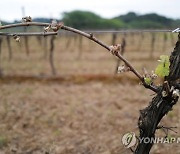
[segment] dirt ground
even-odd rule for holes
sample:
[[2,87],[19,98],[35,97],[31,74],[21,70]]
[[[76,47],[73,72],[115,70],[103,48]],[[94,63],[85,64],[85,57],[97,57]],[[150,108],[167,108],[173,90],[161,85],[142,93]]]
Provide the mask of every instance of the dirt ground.
[[[32,80],[20,81],[12,77],[10,81],[0,79],[0,154],[94,154],[128,154],[133,153],[128,149],[124,148],[121,141],[123,135],[128,132],[134,132],[138,135],[137,123],[139,115],[139,110],[145,108],[153,96],[152,92],[143,88],[135,78],[133,74],[117,75],[121,78],[126,78],[126,80],[103,80],[103,75],[111,77],[113,76],[116,63],[116,59],[107,52],[90,42],[83,40],[82,53],[79,52],[79,47],[74,47],[72,42],[67,51],[66,38],[59,38],[56,40],[55,59],[55,64],[57,71],[57,76],[68,76],[85,74],[88,76],[94,75],[101,76],[102,80],[85,80],[81,77],[72,82],[63,82],[49,81],[41,82]],[[21,51],[19,47],[13,43],[13,59],[9,62],[6,43],[3,44],[3,49],[1,61],[1,67],[5,76],[11,75],[39,75],[37,76],[51,75],[51,71],[48,64],[48,60],[43,58],[44,53],[34,40],[32,40],[31,52],[28,58],[23,50]],[[153,58],[149,57],[150,46],[147,39],[144,46],[142,44],[141,50],[137,50],[137,43],[132,46],[129,39],[126,56],[140,72],[144,65],[148,70],[153,70],[157,64],[157,60],[160,54],[166,54],[173,49],[170,42],[166,47],[166,51],[161,51],[161,44],[157,44],[158,52],[153,53]],[[161,124],[165,126],[177,126],[176,133],[170,132],[171,136],[179,137],[180,131],[180,107],[179,102],[173,109],[163,120]],[[151,154],[180,154],[180,148],[179,144],[174,143],[172,144],[157,144],[153,146]],[[156,132],[158,136],[165,136],[164,132],[160,130]],[[112,37],[107,36],[103,41],[110,42]],[[76,38],[70,41],[77,41]],[[103,39],[104,35],[99,37]],[[159,40],[162,39],[159,35]]]

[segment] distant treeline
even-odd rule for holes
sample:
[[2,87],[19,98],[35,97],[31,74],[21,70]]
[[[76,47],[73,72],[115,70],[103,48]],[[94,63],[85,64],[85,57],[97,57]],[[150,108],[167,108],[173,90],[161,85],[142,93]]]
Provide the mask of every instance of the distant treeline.
[[[80,29],[120,29],[124,28],[128,29],[140,29],[144,28],[149,29],[160,28],[176,28],[180,26],[180,19],[175,20],[175,19],[168,18],[154,13],[142,15],[139,15],[133,12],[130,12],[124,15],[122,15],[115,17],[111,19],[102,18],[102,17],[94,13],[87,11],[82,11],[76,10],[78,11],[67,12],[63,13],[63,17],[60,20],[64,22],[65,25]],[[36,18],[32,21],[43,22],[49,22],[52,20],[48,18]],[[2,22],[2,24],[6,24],[8,23]]]

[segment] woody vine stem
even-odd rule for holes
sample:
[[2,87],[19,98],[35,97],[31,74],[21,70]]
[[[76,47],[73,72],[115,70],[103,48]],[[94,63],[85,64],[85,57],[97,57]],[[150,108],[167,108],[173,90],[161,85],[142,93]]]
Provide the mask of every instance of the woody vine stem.
[[[152,85],[148,85],[145,81],[143,76],[131,65],[131,63],[120,54],[121,47],[120,44],[109,46],[107,45],[103,42],[99,40],[91,33],[89,34],[85,32],[81,31],[77,29],[73,28],[63,25],[63,23],[54,23],[48,24],[50,23],[32,22],[28,17],[26,21],[22,23],[12,24],[8,25],[0,26],[0,30],[5,29],[14,28],[14,27],[33,26],[44,26],[44,32],[38,33],[8,33],[0,32],[0,35],[11,36],[18,38],[16,37],[19,36],[34,36],[38,35],[39,36],[58,35],[58,30],[61,29],[75,33],[83,36],[93,41],[101,46],[112,53],[114,55],[124,62],[125,64],[129,69],[129,71],[133,72],[136,76],[142,83],[144,87],[149,89],[157,93],[159,91],[158,88]],[[51,30],[54,32],[49,32]]]

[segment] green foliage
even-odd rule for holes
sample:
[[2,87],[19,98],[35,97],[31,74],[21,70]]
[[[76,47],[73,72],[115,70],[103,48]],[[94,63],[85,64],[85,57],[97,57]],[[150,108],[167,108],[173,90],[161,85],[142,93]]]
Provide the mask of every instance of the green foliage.
[[152,80],[150,77],[145,77],[144,80],[147,85],[151,85],[153,81]]
[[[117,17],[115,17],[111,19],[102,18],[102,17],[94,13],[88,11],[84,11],[76,10],[77,11],[67,12],[63,13],[63,17],[59,20],[62,20],[65,24],[66,25],[76,28],[81,29],[113,29],[128,28],[137,29],[146,28],[150,29],[155,28],[171,28],[171,29],[179,27],[180,21],[180,19],[176,19],[176,20],[165,17],[154,13],[142,15],[137,14],[133,12],[130,12],[124,15],[121,15]],[[52,19],[48,18],[44,18],[38,17],[39,18],[34,18],[33,21],[38,22],[45,22],[50,23]],[[12,31],[14,31],[20,32],[23,32],[23,28],[19,28]],[[11,24],[9,23],[1,20],[2,24],[3,25]],[[22,22],[20,21],[16,21],[16,20],[12,23]],[[36,30],[39,31],[39,30],[40,29]]]
[[66,26],[67,25],[75,28],[82,29],[106,29],[121,28],[125,26],[123,22],[119,20],[113,19],[105,19],[91,12],[85,11],[74,11],[70,12],[65,12],[63,15],[63,19],[62,19]]
[[138,28],[136,29],[141,28],[145,28],[149,29],[156,28],[162,28],[163,27],[161,23],[156,22],[148,20],[144,20],[140,21],[137,20],[133,21],[132,21],[129,26],[131,27],[129,28]]
[[161,16],[157,14],[153,13],[143,15],[139,15],[133,12],[131,12],[127,13],[127,14],[116,17],[115,19],[118,19],[124,22],[128,25],[129,28],[165,28],[178,27],[178,23],[177,20],[175,20]]
[[35,22],[40,22],[49,23],[53,20],[49,18],[36,18],[32,20]]
[[124,15],[122,15],[120,16],[115,18],[123,21],[126,23],[129,23],[136,19],[137,19],[138,15],[137,14],[133,12],[130,12]]
[[180,23],[180,19],[176,19],[178,20],[174,20],[173,23],[173,27],[177,27],[175,28],[179,27]]
[[158,60],[160,63],[155,70],[155,74],[159,76],[160,77],[164,77],[169,75],[169,69],[170,65],[169,56],[165,55],[161,55],[160,58],[160,60]]

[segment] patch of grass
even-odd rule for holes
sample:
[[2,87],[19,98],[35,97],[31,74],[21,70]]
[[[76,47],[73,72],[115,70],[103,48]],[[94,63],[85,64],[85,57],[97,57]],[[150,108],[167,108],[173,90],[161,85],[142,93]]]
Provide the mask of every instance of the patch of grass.
[[26,88],[25,91],[26,94],[32,94],[33,92],[34,91],[30,88]]
[[0,149],[1,149],[6,146],[7,146],[8,142],[8,141],[7,137],[3,136],[0,136]]

